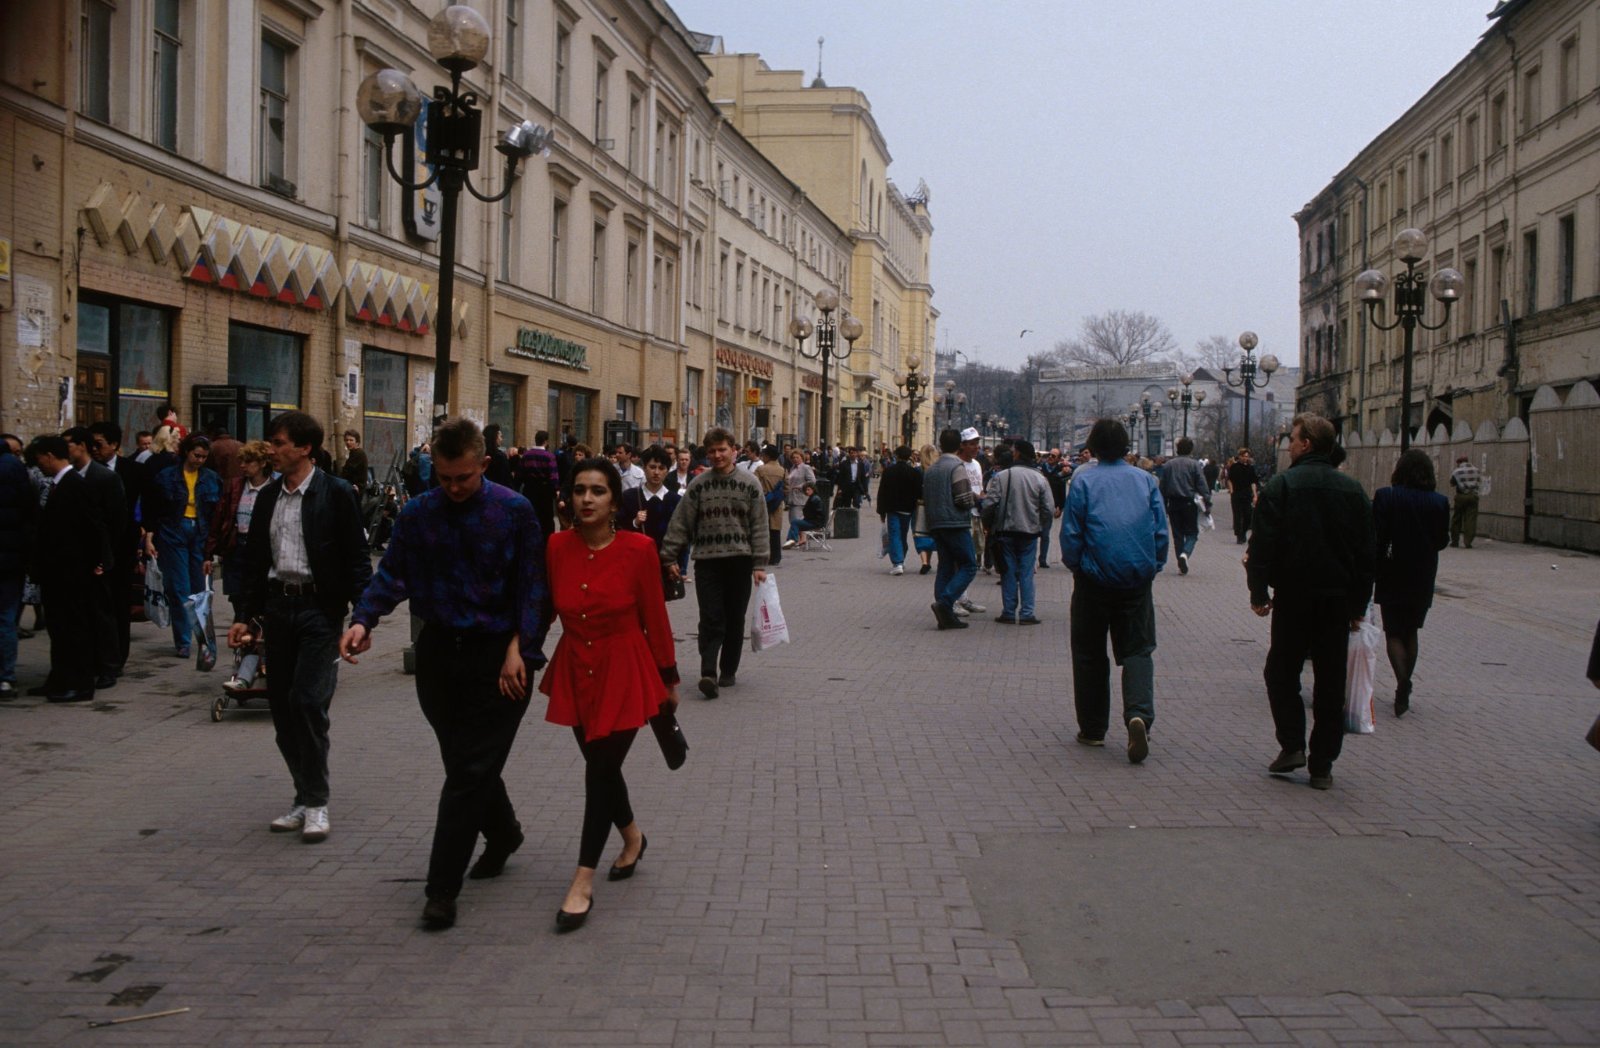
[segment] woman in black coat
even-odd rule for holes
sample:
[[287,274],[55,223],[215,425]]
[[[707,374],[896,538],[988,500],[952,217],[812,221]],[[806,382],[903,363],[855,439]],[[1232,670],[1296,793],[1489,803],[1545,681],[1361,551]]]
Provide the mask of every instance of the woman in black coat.
[[1377,567],[1375,601],[1382,609],[1387,653],[1397,681],[1394,703],[1395,716],[1403,716],[1409,709],[1413,673],[1418,657],[1418,636],[1433,598],[1439,553],[1448,543],[1450,508],[1447,498],[1437,492],[1434,468],[1426,453],[1413,448],[1400,456],[1391,478],[1391,486],[1376,491],[1373,506],[1379,558]]

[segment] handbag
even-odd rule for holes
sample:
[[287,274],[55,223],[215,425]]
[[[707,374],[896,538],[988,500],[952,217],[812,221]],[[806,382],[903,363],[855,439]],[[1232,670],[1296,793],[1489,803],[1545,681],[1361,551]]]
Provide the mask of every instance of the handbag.
[[662,711],[649,719],[650,727],[655,735],[669,770],[676,770],[684,764],[689,746],[674,711]]
[[662,583],[664,599],[668,602],[683,599],[686,594],[685,584],[681,576],[675,580],[667,569],[662,569]]

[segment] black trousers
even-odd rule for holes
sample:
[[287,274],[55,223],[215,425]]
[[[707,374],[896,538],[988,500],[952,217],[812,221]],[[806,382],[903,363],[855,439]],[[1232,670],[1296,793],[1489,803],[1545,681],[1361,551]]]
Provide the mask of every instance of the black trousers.
[[437,739],[446,777],[441,788],[426,887],[427,898],[454,899],[458,894],[480,833],[489,844],[505,843],[521,830],[501,775],[530,701],[510,701],[498,692],[498,675],[510,637],[503,634],[468,634],[425,625],[416,643],[416,688],[421,709]]
[[50,647],[50,667],[45,686],[53,693],[93,689],[96,635],[94,624],[94,596],[101,588],[101,579],[84,572],[84,577],[41,581],[41,595]]
[[337,650],[343,616],[316,605],[315,598],[278,595],[268,599],[264,621],[269,663],[267,678],[268,698],[278,745],[294,784],[296,806],[323,807],[329,803],[329,711],[337,681]]
[[622,774],[622,765],[639,729],[627,729],[590,741],[585,740],[582,725],[573,729],[585,762],[585,805],[578,866],[596,870],[612,826],[619,830],[635,822],[626,784]]
[[694,566],[696,596],[699,610],[698,639],[702,676],[735,675],[738,669],[745,640],[745,624],[753,583],[753,561],[748,556],[697,560]]
[[776,566],[781,563],[782,551],[782,530],[772,528],[769,532],[769,565]]
[[[1308,773],[1325,776],[1341,753],[1344,730],[1343,703],[1346,680],[1349,623],[1342,600],[1286,599],[1275,595],[1271,626],[1271,642],[1264,673],[1278,743],[1283,750],[1308,752]],[[1312,661],[1314,679],[1310,744],[1306,746],[1306,714],[1301,695],[1300,676],[1307,657]]]
[[[96,676],[116,676],[125,657],[121,649],[114,601],[120,596],[126,605],[127,579],[118,579],[114,569],[97,578],[89,595],[91,607],[93,646],[93,671]],[[123,587],[120,591],[116,588],[119,584]]]
[[1233,523],[1236,540],[1242,542],[1247,539],[1251,523],[1252,505],[1251,496],[1248,492],[1242,493],[1235,492],[1231,496]]

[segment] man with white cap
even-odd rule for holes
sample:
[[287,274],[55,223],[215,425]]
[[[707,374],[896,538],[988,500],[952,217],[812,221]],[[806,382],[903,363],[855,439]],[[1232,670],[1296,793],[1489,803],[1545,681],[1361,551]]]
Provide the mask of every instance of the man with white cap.
[[[973,491],[979,493],[984,491],[983,466],[979,459],[980,435],[976,428],[968,427],[960,432],[960,446],[957,454],[963,464]],[[986,537],[977,505],[970,510],[970,525],[975,559],[975,563],[982,560],[982,552],[985,548]],[[988,608],[972,601],[965,589],[952,607],[956,615],[983,614]]]

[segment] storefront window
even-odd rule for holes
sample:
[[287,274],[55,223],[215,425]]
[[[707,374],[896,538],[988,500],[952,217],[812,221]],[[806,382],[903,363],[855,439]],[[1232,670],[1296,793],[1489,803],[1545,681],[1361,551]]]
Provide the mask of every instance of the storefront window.
[[157,407],[169,399],[170,313],[157,308],[88,295],[78,305],[76,416],[78,422],[115,417],[125,431],[125,441],[131,445],[136,430],[155,428]]
[[407,358],[400,354],[369,348],[363,348],[363,444],[370,466],[381,483],[398,482],[398,472],[409,449],[407,445]]
[[714,425],[732,430],[734,426],[734,412],[737,387],[737,378],[736,373],[722,369],[717,369],[715,379],[716,384]]
[[489,388],[488,415],[488,424],[500,425],[502,433],[502,447],[508,447],[518,444],[516,428],[516,407],[520,392],[520,382],[514,379],[491,377]]
[[799,390],[798,397],[797,442],[803,446],[809,447],[813,441],[811,422],[814,398],[812,392],[807,390]]
[[271,408],[275,411],[294,410],[300,407],[302,338],[291,333],[231,323],[229,329],[228,384],[265,388],[270,391]]

